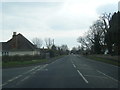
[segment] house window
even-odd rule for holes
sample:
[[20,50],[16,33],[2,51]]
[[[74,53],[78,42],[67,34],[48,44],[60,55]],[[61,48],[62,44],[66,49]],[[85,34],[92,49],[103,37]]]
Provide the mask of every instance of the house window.
[[4,55],[4,52],[2,52],[2,55]]
[[7,53],[6,51],[6,55],[9,55],[8,51]]
[[9,55],[9,52],[2,52],[2,55]]

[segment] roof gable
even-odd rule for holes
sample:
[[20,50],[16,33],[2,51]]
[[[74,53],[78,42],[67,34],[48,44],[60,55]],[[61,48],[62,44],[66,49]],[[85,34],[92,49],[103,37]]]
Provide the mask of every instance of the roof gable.
[[4,50],[17,51],[15,50],[19,51],[24,50],[26,51],[26,50],[30,51],[31,49],[31,51],[36,49],[36,47],[27,39],[21,34],[19,33],[20,34],[16,35],[6,42],[2,43],[3,47],[2,45],[3,49]]

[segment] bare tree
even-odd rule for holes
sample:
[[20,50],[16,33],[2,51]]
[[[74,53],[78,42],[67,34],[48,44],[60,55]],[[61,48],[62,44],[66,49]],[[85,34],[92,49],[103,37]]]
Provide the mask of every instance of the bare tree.
[[77,40],[79,43],[85,47],[86,47],[87,50],[91,50],[93,46],[95,52],[98,53],[100,53],[101,49],[101,45],[104,43],[103,34],[103,22],[100,20],[98,20],[95,22],[94,23],[91,27],[90,25],[90,28],[88,32],[87,31],[84,37],[79,37]]
[[54,44],[54,39],[49,38],[45,38],[45,43],[47,48],[50,49],[51,49],[51,48]]
[[85,49],[89,49],[90,47],[89,43],[86,36],[82,37],[81,35],[77,40],[77,42],[78,42],[83,46],[87,48]]
[[41,47],[43,43],[42,39],[36,37],[32,39],[33,44],[38,48],[42,48]]
[[103,30],[104,34],[107,33],[110,25],[110,20],[112,16],[112,13],[108,13],[107,15],[107,13],[103,13],[99,18],[100,18],[101,21],[102,19],[104,29],[103,27],[104,32]]
[[108,50],[111,55],[112,52],[112,46],[111,37],[109,33],[110,23],[111,17],[112,19],[112,14],[110,12],[109,14],[105,13],[99,18],[103,21],[104,25],[102,26],[104,26],[103,30],[104,34],[105,43],[107,46]]
[[61,48],[63,51],[67,51],[68,50],[68,46],[66,45],[62,45]]
[[[92,26],[91,25],[89,30],[84,37],[80,37],[76,40],[83,46],[87,48],[85,49],[91,49],[96,53],[101,53],[101,48],[105,46],[104,45],[108,44],[107,45],[110,52],[111,50],[111,46],[112,46],[109,34],[107,34],[109,31],[110,26],[110,22],[112,15],[111,13],[107,14],[108,13],[103,13],[99,18],[99,19],[94,22]],[[107,37],[107,42],[106,40]]]

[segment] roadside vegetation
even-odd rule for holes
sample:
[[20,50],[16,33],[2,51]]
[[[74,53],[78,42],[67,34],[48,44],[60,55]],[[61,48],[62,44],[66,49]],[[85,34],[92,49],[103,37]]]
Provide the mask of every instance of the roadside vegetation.
[[116,55],[120,55],[120,20],[119,22],[120,18],[120,12],[118,11],[113,14],[109,13],[105,13],[100,16],[98,20],[97,20],[91,25],[89,29],[84,35],[85,36],[80,36],[77,40],[80,44],[80,50],[82,53],[91,54],[108,54],[112,56]]
[[[98,20],[97,20],[90,26],[88,31],[87,32],[86,31],[84,35],[77,38],[77,42],[81,44],[77,47],[73,47],[72,49],[72,53],[76,54],[80,54],[83,55],[88,58],[99,61],[115,65],[120,66],[120,58],[119,60],[120,56],[120,12],[118,11],[119,12],[109,13],[103,13],[103,14],[99,16]],[[114,57],[119,57],[115,59],[114,58]],[[99,54],[99,58],[98,56]]]
[[[117,66],[119,66],[120,68],[120,61],[117,59],[110,58],[109,56],[107,57],[103,57],[103,55],[99,56],[95,55],[86,55],[88,56],[84,56],[87,58],[98,61],[110,64]],[[118,58],[119,58],[119,57],[118,56]]]
[[24,56],[19,55],[9,56],[11,55],[6,55],[2,56],[2,66],[3,68],[10,67],[26,66],[38,64],[42,64],[49,63],[62,57],[69,54],[69,51],[67,45],[56,46],[54,43],[54,42],[51,38],[47,38],[45,39],[46,45],[47,48],[40,48],[42,43],[41,44],[41,40],[37,38],[33,39],[35,47],[36,45],[37,47],[40,52],[40,54],[36,55],[22,55]]
[[[60,55],[62,56],[58,56],[50,58],[45,58],[47,59],[43,58],[45,59],[39,58],[29,60],[25,59],[23,60],[19,60],[14,58],[13,60],[9,61],[4,61],[2,62],[2,66],[3,68],[16,67],[20,67],[33,65],[42,64],[49,63],[54,61],[60,58],[66,56],[64,55]],[[11,58],[16,57],[18,57],[16,58],[20,57],[20,56],[14,56]],[[27,57],[29,56],[21,56],[22,57],[20,58]]]

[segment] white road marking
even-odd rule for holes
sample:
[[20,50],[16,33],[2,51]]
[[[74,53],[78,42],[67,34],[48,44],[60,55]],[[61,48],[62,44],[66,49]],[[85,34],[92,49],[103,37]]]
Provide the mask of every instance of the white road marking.
[[40,68],[35,71],[40,71],[42,69]]
[[31,72],[31,74],[34,74],[38,71],[33,71],[35,72]]
[[24,75],[19,75],[16,77],[20,77]]
[[93,70],[95,69],[87,68],[80,68],[78,69],[82,69],[85,70],[83,69],[88,70]]
[[76,68],[76,67],[73,63],[73,67]]
[[3,84],[1,85],[3,86],[7,85],[9,83],[21,77],[23,75],[18,75],[18,76],[13,78],[9,80]]
[[15,77],[7,81],[7,82],[11,82],[21,77],[23,75],[19,75]]
[[[26,74],[36,70],[37,68],[39,68],[39,67],[42,68],[42,66],[40,65],[33,68],[30,70],[22,74]],[[44,66],[43,67],[44,67]]]
[[8,84],[7,82],[5,83],[0,85],[0,86],[4,86]]
[[53,61],[52,64],[54,63]]
[[48,71],[48,69],[43,69],[40,71]]
[[72,60],[71,59],[71,63],[74,64]]
[[17,79],[19,77],[14,77],[16,78],[13,78],[7,81],[10,82],[11,82]]
[[86,78],[85,78],[79,70],[76,71],[79,73],[79,74],[83,79],[87,84],[88,82]]
[[107,77],[98,76],[92,75],[85,75],[83,76],[92,77],[101,78],[105,78],[106,80]]
[[98,70],[96,71],[102,74],[111,79],[117,82],[119,81],[109,76],[102,72]]
[[[37,66],[26,72],[11,79],[7,81],[3,84],[0,85],[1,86],[7,85],[9,83],[21,77],[26,74],[30,73],[33,74],[40,70],[41,70],[47,66],[48,64],[43,65],[45,66],[38,65],[40,66]],[[25,81],[24,80],[29,78],[30,76],[27,77],[21,80],[21,81]],[[45,69],[46,72],[48,69]],[[39,69],[39,67],[40,67],[40,68]],[[38,69],[37,70],[37,68],[38,68]]]
[[26,79],[30,78],[30,76],[26,76],[25,78],[21,80],[21,82],[26,80]]

